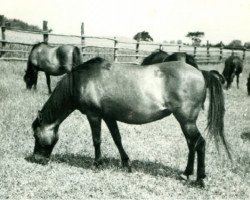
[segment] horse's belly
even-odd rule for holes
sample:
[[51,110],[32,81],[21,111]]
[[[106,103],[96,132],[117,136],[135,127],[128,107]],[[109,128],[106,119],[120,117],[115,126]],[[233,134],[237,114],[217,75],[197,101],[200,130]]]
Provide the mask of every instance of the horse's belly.
[[137,113],[133,111],[126,112],[124,116],[118,115],[116,116],[116,120],[119,121],[130,124],[143,124],[148,123],[159,120],[171,114],[171,111],[170,111],[166,109],[161,111],[149,113]]
[[103,115],[125,123],[134,124],[142,124],[147,123],[161,119],[171,114],[171,113],[170,109],[165,106],[162,102],[142,102],[144,101],[138,102],[142,99],[139,99],[139,101],[130,101],[122,100],[118,102],[119,101],[102,102],[101,109],[103,111]]

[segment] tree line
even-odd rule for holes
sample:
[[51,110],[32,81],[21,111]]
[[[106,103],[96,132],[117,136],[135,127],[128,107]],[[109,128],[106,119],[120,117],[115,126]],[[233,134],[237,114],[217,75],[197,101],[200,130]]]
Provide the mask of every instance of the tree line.
[[41,31],[42,31],[42,29],[35,25],[31,25],[21,20],[17,19],[11,19],[4,17],[6,16],[0,15],[0,25],[2,25],[4,21],[6,27],[13,27],[23,30]]
[[[250,49],[250,42],[247,42],[243,44],[241,40],[237,39],[234,39],[236,40],[232,40],[229,44],[220,43],[222,42],[215,44],[209,44],[211,48],[212,47],[222,47],[226,49],[233,49],[237,50]],[[188,32],[186,36],[187,37],[192,40],[192,46],[207,46],[201,44],[202,38],[203,37],[205,36],[205,33],[200,31],[195,31],[193,32]],[[153,39],[147,31],[144,31],[136,33],[133,39],[137,41],[153,41]],[[182,42],[181,40],[177,40],[176,44],[181,44]],[[171,41],[170,43],[174,44],[175,42],[176,41]]]

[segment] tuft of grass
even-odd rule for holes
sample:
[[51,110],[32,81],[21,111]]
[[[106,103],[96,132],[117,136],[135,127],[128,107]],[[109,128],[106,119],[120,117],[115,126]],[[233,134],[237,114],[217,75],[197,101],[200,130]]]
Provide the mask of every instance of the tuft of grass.
[[[241,134],[250,129],[250,100],[247,94],[245,83],[250,69],[250,65],[246,64],[240,80],[240,89],[237,91],[235,81],[231,90],[225,91],[226,106],[225,125],[225,133],[231,148],[233,156],[233,164],[229,161],[222,150],[219,155],[214,144],[205,134],[202,135],[207,139],[206,159],[206,168],[208,176],[205,180],[206,188],[202,190],[178,179],[179,175],[186,165],[188,150],[185,139],[179,125],[173,116],[164,119],[156,122],[144,125],[130,125],[119,123],[123,144],[132,162],[132,173],[128,173],[120,168],[120,157],[117,149],[105,124],[102,125],[102,152],[104,159],[104,163],[99,169],[93,168],[94,149],[92,143],[90,128],[85,116],[76,111],[69,116],[61,125],[59,131],[60,139],[53,152],[50,163],[46,166],[39,165],[28,161],[34,147],[34,142],[31,124],[39,110],[48,98],[47,87],[44,74],[39,74],[37,91],[26,91],[23,79],[26,63],[20,62],[8,62],[0,61],[0,111],[0,199],[85,199],[89,198],[102,199],[249,199],[249,183],[250,156],[249,141],[242,139]],[[199,114],[198,126],[203,134],[206,125],[206,109]],[[216,69],[222,71],[223,65],[215,65],[201,66],[202,69]],[[62,77],[52,77],[52,88],[54,88],[57,82]],[[194,175],[191,180],[196,180]]]

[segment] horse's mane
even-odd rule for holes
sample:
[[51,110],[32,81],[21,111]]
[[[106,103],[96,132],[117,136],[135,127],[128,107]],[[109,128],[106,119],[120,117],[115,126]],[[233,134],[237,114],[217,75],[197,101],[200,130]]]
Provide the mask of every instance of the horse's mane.
[[73,72],[75,71],[86,70],[98,67],[99,68],[104,68],[109,69],[111,65],[110,62],[103,58],[99,57],[94,57],[96,58],[93,58],[79,65],[72,70]]
[[72,103],[73,99],[71,99],[72,95],[72,73],[68,73],[70,74],[67,74],[57,83],[56,87],[51,95],[47,101],[44,105],[41,111],[42,116],[43,117],[41,118],[46,120],[46,122],[51,122],[58,118],[59,116],[55,115],[58,113],[55,111],[62,109],[66,108],[64,107]]

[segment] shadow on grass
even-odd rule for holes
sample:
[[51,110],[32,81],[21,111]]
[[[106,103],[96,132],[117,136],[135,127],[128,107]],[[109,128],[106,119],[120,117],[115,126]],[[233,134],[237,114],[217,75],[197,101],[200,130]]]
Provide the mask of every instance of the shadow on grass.
[[[180,180],[180,177],[181,171],[177,169],[166,166],[160,163],[145,161],[143,161],[135,160],[131,162],[132,168],[132,172],[140,172],[154,176],[159,176],[175,178],[175,179]],[[87,169],[93,169],[94,167],[93,165],[94,159],[90,157],[82,155],[72,154],[56,154],[51,157],[51,162],[65,163],[71,166]],[[117,168],[122,169],[119,159],[111,158],[102,158],[102,164],[97,168],[101,170],[104,169],[113,169],[111,168],[119,169]]]

